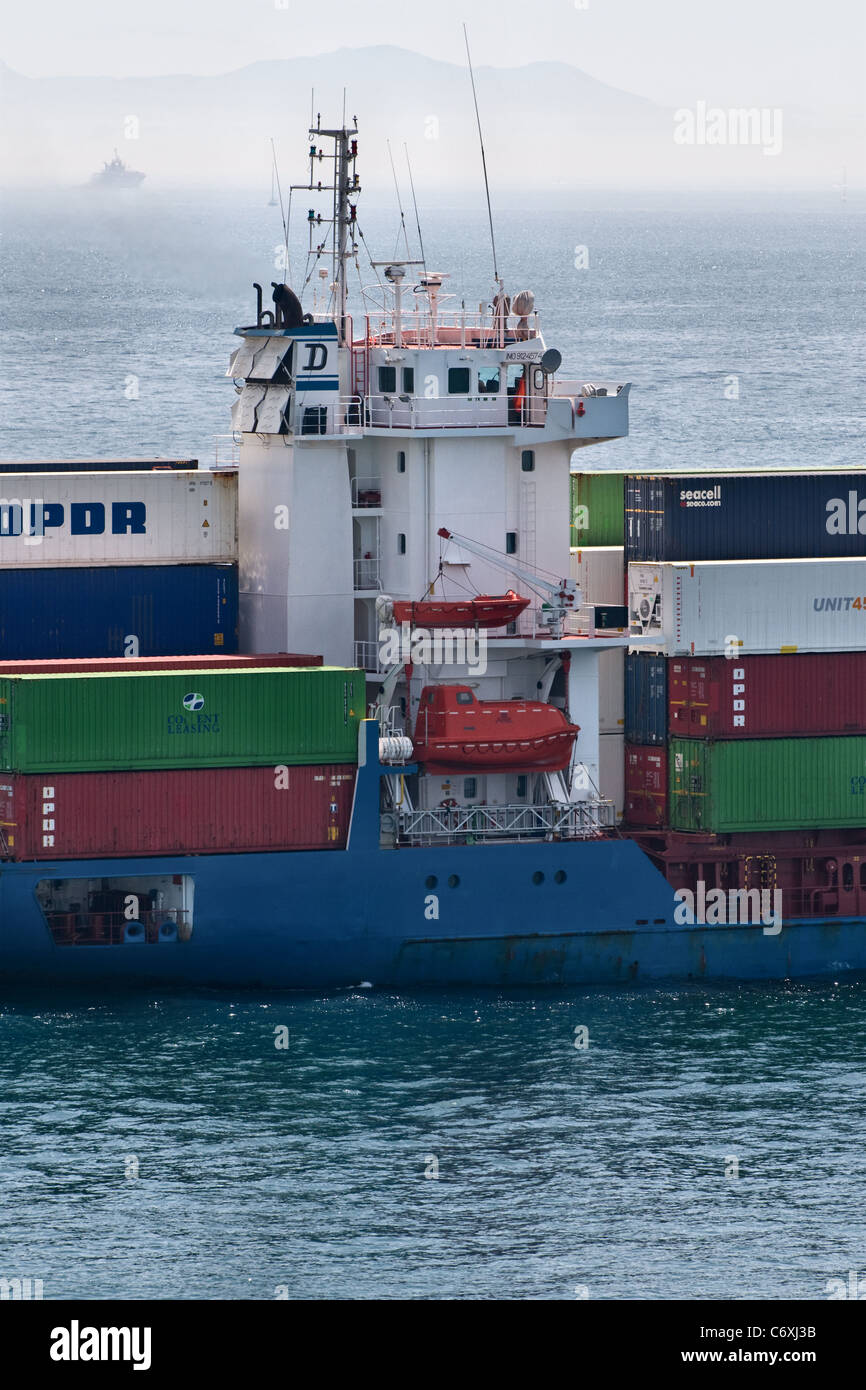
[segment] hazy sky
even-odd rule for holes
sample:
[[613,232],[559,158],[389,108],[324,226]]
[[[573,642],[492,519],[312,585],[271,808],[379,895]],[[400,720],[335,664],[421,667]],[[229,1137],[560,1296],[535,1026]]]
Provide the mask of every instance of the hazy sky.
[[265,58],[325,52],[346,46],[391,43],[446,60],[463,60],[461,21],[467,20],[475,63],[514,67],[531,60],[565,60],[610,83],[670,106],[702,98],[720,104],[795,105],[853,115],[862,109],[866,74],[866,6],[862,0],[638,0],[364,0],[329,0],[320,6],[304,0],[77,0],[43,0],[31,5],[6,5],[0,57],[25,75],[96,74],[116,77],[190,72],[211,75]]

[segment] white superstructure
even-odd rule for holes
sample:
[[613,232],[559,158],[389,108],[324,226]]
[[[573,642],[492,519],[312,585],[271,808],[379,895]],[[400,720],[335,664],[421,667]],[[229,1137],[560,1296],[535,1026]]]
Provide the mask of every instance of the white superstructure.
[[[327,257],[332,267],[332,313],[309,315],[291,291],[275,285],[273,310],[263,308],[260,288],[255,323],[236,331],[241,340],[228,369],[238,392],[232,421],[238,446],[241,647],[249,651],[315,651],[329,663],[362,666],[371,676],[371,697],[384,677],[380,599],[418,601],[431,592],[446,600],[516,588],[533,600],[511,629],[488,636],[485,668],[416,662],[393,689],[392,726],[398,735],[410,735],[423,686],[471,679],[478,699],[547,698],[580,724],[579,763],[555,783],[514,771],[419,779],[418,805],[511,805],[543,797],[590,800],[597,795],[599,752],[598,654],[627,638],[594,635],[591,622],[576,627],[586,635],[558,639],[551,628],[542,577],[568,582],[570,461],[575,448],[628,433],[628,384],[587,384],[559,377],[560,353],[546,347],[530,291],[508,298],[500,281],[488,301],[468,308],[447,296],[448,275],[412,260],[372,263],[378,294],[356,306],[349,300],[347,267],[357,254],[356,130],[311,130],[310,177],[303,190],[334,201],[327,216],[308,210],[313,268]],[[534,592],[508,573],[540,577]]]

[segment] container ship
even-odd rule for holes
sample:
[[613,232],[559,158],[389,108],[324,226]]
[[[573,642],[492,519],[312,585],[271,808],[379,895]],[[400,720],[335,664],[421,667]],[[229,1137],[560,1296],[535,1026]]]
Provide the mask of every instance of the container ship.
[[373,262],[377,293],[350,305],[348,272],[359,254],[357,129],[310,129],[306,193],[310,277],[323,269],[332,294],[326,312],[310,312],[288,284],[260,287],[225,374],[235,387],[231,434],[210,470],[189,459],[6,464],[0,518],[0,967],[4,979],[99,988],[169,986],[280,988],[584,985],[696,979],[782,979],[866,969],[865,520],[859,473],[643,477],[586,470],[584,449],[628,435],[629,384],[563,376],[561,354],[544,341],[531,291],[508,294],[500,277],[474,312],[448,294],[448,275],[416,260]]

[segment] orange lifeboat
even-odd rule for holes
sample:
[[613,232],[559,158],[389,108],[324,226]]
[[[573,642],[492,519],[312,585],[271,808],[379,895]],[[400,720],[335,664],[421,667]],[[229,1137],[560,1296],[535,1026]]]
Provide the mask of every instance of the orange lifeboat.
[[478,700],[467,685],[438,685],[424,687],[415,726],[414,756],[427,772],[442,773],[464,770],[562,770],[568,765],[579,726],[569,723],[562,711],[555,706],[527,700]]
[[439,628],[445,627],[460,628],[497,628],[513,621],[529,606],[530,600],[509,589],[504,595],[479,595],[471,599],[461,600],[451,600],[430,598],[415,602],[403,601],[393,601],[394,620],[399,623],[407,621],[414,627]]

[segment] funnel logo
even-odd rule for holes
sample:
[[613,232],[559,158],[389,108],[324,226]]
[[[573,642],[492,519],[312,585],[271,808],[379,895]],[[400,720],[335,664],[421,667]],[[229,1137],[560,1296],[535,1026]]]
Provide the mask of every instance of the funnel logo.
[[193,692],[184,696],[183,701],[183,705],[186,710],[190,712],[197,712],[203,709],[205,703],[204,696],[197,692]]

